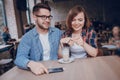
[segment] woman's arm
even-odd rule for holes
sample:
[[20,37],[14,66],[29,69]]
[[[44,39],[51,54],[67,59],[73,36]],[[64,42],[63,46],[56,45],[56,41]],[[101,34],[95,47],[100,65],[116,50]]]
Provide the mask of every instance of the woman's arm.
[[[82,37],[77,38],[72,40],[77,44],[81,46],[83,46],[83,47],[85,50],[89,55],[94,57],[97,56],[98,50],[97,48],[92,47],[92,45],[90,45],[84,41],[83,41]],[[94,42],[94,44],[95,44],[95,43]]]
[[96,57],[98,53],[98,49],[93,47],[85,42],[84,41],[83,46],[87,53],[91,56]]

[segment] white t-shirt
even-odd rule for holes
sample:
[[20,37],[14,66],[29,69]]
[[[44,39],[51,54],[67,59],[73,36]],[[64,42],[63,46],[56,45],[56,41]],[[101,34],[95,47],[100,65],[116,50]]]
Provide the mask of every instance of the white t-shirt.
[[80,46],[75,43],[74,44],[74,45],[70,47],[71,57],[74,58],[86,58],[87,56],[87,54],[85,50],[82,46]]
[[39,38],[41,42],[43,49],[43,59],[44,61],[49,60],[50,60],[50,47],[48,37],[48,33],[46,34],[39,34]]

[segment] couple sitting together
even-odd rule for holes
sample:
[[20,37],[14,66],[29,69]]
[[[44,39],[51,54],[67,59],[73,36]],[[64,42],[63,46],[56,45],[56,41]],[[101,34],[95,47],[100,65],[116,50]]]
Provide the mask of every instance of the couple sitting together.
[[86,13],[83,7],[79,6],[76,6],[72,8],[69,12],[67,17],[66,24],[68,29],[62,34],[62,32],[58,29],[54,27],[50,27],[50,23],[53,16],[51,14],[51,9],[48,5],[41,3],[37,3],[33,8],[33,12],[32,10],[33,16],[33,18],[35,22],[35,27],[24,35],[22,38],[18,47],[17,55],[15,60],[15,64],[20,68],[25,69],[30,69],[35,75],[39,75],[44,73],[48,73],[48,72],[47,68],[41,63],[37,61],[57,60],[58,58],[62,58],[62,54],[61,51],[63,43],[66,43],[70,45],[70,51],[71,57],[78,58],[86,58],[88,54],[89,55],[94,57],[97,55],[98,51],[96,41],[96,34],[92,27],[90,27],[90,22]]

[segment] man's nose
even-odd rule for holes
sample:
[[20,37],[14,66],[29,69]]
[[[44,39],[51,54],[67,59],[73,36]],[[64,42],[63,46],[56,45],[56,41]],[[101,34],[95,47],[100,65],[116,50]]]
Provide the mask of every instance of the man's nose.
[[46,21],[48,22],[52,21],[48,18],[46,18]]

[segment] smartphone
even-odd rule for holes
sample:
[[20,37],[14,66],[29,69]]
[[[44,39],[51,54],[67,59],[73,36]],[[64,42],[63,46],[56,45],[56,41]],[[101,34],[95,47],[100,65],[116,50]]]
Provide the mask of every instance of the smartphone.
[[61,67],[57,68],[50,68],[49,67],[48,72],[51,73],[63,72],[65,70]]

